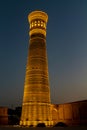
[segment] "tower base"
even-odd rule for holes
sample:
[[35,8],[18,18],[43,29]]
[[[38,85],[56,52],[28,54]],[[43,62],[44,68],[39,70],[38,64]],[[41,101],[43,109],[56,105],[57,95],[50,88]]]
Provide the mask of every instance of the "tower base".
[[54,126],[53,125],[53,121],[20,121],[20,126],[29,126],[32,127],[30,126],[35,127],[39,124],[42,123],[44,123],[46,127]]

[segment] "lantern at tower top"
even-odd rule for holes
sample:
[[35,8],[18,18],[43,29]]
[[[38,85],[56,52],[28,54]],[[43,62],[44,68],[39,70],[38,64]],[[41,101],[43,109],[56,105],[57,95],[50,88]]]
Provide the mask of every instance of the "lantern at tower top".
[[35,11],[31,12],[28,16],[28,20],[30,25],[30,30],[29,35],[32,36],[34,34],[44,34],[42,35],[46,36],[46,25],[48,20],[48,16],[45,12],[39,11]]

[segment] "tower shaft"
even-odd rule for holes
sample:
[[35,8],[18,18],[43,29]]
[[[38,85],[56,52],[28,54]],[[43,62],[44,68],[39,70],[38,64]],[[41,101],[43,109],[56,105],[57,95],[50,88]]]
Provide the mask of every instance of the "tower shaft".
[[35,11],[31,13],[30,13],[28,17],[28,18],[30,25],[30,33],[29,31],[30,38],[28,56],[27,61],[26,72],[24,88],[24,92],[22,108],[22,113],[20,123],[20,125],[26,125],[30,126],[31,125],[35,126],[39,123],[45,123],[46,126],[51,125],[52,125],[52,120],[50,106],[50,93],[49,82],[48,69],[48,65],[46,47],[46,25],[48,18],[47,14],[41,11]]

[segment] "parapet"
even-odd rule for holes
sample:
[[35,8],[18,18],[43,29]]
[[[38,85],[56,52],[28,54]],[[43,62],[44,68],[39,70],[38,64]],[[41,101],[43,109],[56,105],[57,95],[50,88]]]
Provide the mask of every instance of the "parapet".
[[28,19],[31,24],[31,20],[32,21],[36,19],[40,19],[47,23],[48,19],[48,15],[44,12],[40,11],[35,11],[31,12],[28,16]]

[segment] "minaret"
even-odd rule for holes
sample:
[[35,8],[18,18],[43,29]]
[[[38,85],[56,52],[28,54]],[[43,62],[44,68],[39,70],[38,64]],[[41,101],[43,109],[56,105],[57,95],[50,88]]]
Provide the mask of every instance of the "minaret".
[[46,47],[46,25],[48,20],[48,16],[45,12],[39,11],[32,11],[28,16],[28,20],[30,24],[30,30],[29,34],[30,38],[29,45],[29,51],[27,61],[26,71],[24,88],[24,92],[22,108],[22,112],[21,116],[20,125],[29,126],[35,126],[39,123],[45,123],[46,126],[48,126],[52,125],[52,119],[50,107],[51,106],[50,101],[50,93],[49,82],[48,69],[48,65]]

